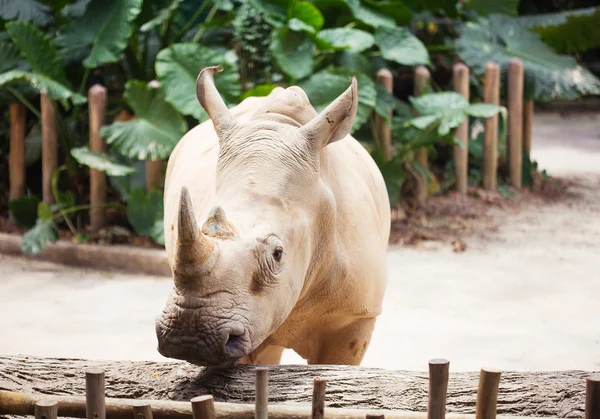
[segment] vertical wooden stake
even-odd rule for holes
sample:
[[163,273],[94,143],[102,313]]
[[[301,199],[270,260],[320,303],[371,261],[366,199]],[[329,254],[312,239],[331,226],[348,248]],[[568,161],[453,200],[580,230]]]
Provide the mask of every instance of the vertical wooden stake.
[[532,135],[533,122],[534,114],[534,104],[533,100],[528,100],[524,102],[523,115],[523,148],[528,155],[531,155]]
[[146,172],[146,189],[148,193],[153,189],[159,189],[162,183],[163,169],[163,160],[147,160],[145,164]]
[[600,419],[600,374],[596,374],[586,379],[586,389],[585,412],[585,419]]
[[[392,157],[391,132],[391,127],[392,109],[389,109],[387,114],[390,123],[386,123],[383,117],[375,113],[375,127],[377,140],[383,151],[384,162],[390,161]],[[393,93],[393,76],[390,70],[383,68],[377,72],[376,81],[380,84],[391,94]]]
[[57,135],[56,124],[56,118],[55,109],[52,100],[46,95],[42,94],[40,99],[42,132],[42,178],[43,202],[48,205],[54,204],[54,198],[51,184],[52,176],[57,167],[58,163]]
[[203,395],[191,399],[193,419],[215,419],[216,417],[215,409],[214,405],[213,396],[209,395]]
[[480,373],[476,404],[476,419],[495,419],[496,417],[497,398],[501,371],[493,369],[481,369]]
[[9,165],[9,180],[10,184],[9,195],[9,200],[14,200],[19,198],[25,194],[26,184],[26,161],[25,138],[26,110],[24,105],[20,103],[14,103],[10,105],[10,132]]
[[[456,188],[459,193],[466,194],[468,185],[468,168],[469,122],[467,116],[466,120],[457,128],[456,135],[462,144],[462,148],[458,145],[454,145],[454,160],[456,179]],[[469,81],[469,69],[464,63],[456,63],[453,68],[453,74],[454,90],[465,97],[468,101],[470,100]]]
[[442,359],[434,359],[429,362],[429,393],[428,402],[427,419],[444,419],[446,411],[446,403],[449,374],[449,361]]
[[524,69],[522,61],[517,58],[513,58],[509,61],[508,72],[508,122],[509,126],[508,145],[508,156],[510,180],[511,185],[517,188],[522,187],[522,150],[523,144],[522,140],[523,132],[522,122],[523,116]]
[[[497,138],[498,134],[498,114],[485,119],[483,171],[482,181],[484,189],[489,190],[496,190],[497,184],[497,178],[498,142]],[[496,105],[499,105],[500,89],[500,68],[497,63],[491,62],[486,65],[484,83],[484,102]]]
[[[89,133],[90,151],[104,154],[106,148],[104,142],[99,133],[105,119],[106,99],[107,88],[97,84],[90,88],[88,92],[89,102]],[[106,178],[105,173],[96,169],[90,169],[90,202],[92,206],[90,210],[90,217],[91,231],[96,232],[104,226],[104,208],[100,207],[105,203],[106,195]]]
[[58,411],[58,402],[50,400],[40,400],[35,403],[34,412],[35,419],[56,419]]
[[140,401],[137,400],[132,402],[133,419],[153,419],[152,409],[150,402],[142,400]]
[[[414,97],[421,96],[430,79],[430,74],[427,68],[421,65],[416,67],[414,75]],[[418,200],[420,203],[424,203],[428,194],[428,180],[420,176],[417,194]],[[428,160],[428,153],[427,148],[423,147],[417,151],[416,160],[426,171],[429,171]]]
[[86,419],[106,419],[105,396],[105,380],[104,371],[95,369],[86,370]]
[[268,367],[256,367],[256,379],[255,388],[256,392],[255,411],[255,419],[268,419],[268,388],[269,372]]
[[324,419],[325,396],[326,392],[326,381],[319,377],[315,377],[314,380],[313,392],[312,401],[312,413],[311,415],[312,419]]

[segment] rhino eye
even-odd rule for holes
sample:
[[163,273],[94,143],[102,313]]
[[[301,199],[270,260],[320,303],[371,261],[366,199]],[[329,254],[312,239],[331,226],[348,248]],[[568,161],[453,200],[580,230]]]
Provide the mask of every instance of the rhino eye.
[[273,252],[273,258],[278,262],[280,262],[283,254],[283,250],[281,247],[277,247]]

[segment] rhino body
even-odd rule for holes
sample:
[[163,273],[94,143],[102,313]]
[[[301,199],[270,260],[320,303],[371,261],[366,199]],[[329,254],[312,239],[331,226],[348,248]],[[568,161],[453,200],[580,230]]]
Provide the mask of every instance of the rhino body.
[[369,343],[376,318],[380,313],[386,282],[386,254],[390,229],[390,205],[382,175],[367,151],[349,134],[357,109],[357,85],[354,79],[348,90],[319,115],[299,87],[276,88],[268,97],[249,97],[232,109],[227,109],[214,86],[213,75],[217,68],[203,69],[198,78],[197,91],[199,100],[211,119],[190,130],[177,145],[168,162],[164,194],[165,245],[174,280],[174,288],[156,324],[159,352],[165,356],[207,366],[226,366],[238,363],[278,364],[284,348],[291,348],[311,364],[360,364]]

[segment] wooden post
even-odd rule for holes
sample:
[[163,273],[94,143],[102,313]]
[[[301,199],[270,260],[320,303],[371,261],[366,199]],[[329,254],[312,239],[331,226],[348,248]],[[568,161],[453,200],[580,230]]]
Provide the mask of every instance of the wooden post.
[[[430,74],[426,67],[421,65],[416,67],[414,77],[414,97],[421,96],[426,86],[429,84]],[[419,176],[417,196],[419,202],[424,203],[428,194],[428,183],[426,178]],[[423,147],[417,151],[416,160],[426,171],[429,171],[428,160],[428,151],[426,147]]]
[[444,419],[446,411],[446,402],[449,374],[449,361],[442,359],[434,359],[429,362],[429,393],[428,402],[427,419]]
[[[497,138],[498,134],[498,114],[485,119],[483,171],[482,181],[484,189],[489,190],[496,190],[497,184],[497,176],[498,142]],[[484,102],[496,105],[499,105],[500,89],[500,68],[497,63],[491,62],[486,65],[484,83]]]
[[[467,116],[465,121],[456,129],[456,136],[462,144],[462,148],[458,145],[454,145],[454,160],[456,179],[456,188],[459,193],[466,194],[468,185],[468,169],[469,121]],[[468,101],[470,100],[469,81],[469,69],[464,63],[456,63],[453,68],[453,74],[454,90],[465,97]]]
[[480,373],[476,404],[476,419],[495,419],[496,417],[497,398],[501,371],[493,369],[481,369]]
[[54,199],[51,182],[53,174],[57,167],[58,163],[57,133],[56,126],[56,117],[54,105],[51,99],[46,95],[42,94],[40,99],[41,113],[42,137],[42,176],[43,202],[48,205],[54,204]]
[[152,409],[149,401],[143,400],[137,400],[132,403],[133,419],[153,419]]
[[[107,88],[97,84],[91,87],[88,92],[89,102],[89,133],[90,151],[104,154],[106,148],[104,141],[99,133],[105,119],[106,101]],[[106,177],[105,173],[99,170],[90,168],[90,202],[92,206],[90,210],[90,217],[91,231],[96,232],[104,226],[104,208],[100,207],[105,203],[106,195]]]
[[26,184],[26,168],[25,137],[26,109],[24,105],[20,103],[10,104],[10,132],[9,165],[9,180],[10,184],[9,195],[9,200],[14,200],[19,198],[25,194]]
[[312,402],[312,411],[311,415],[312,419],[324,419],[325,396],[326,392],[326,381],[319,377],[315,377],[314,380]]
[[35,407],[35,419],[56,419],[58,412],[58,402],[51,400],[41,400],[36,402]]
[[151,191],[151,190],[160,188],[162,183],[163,169],[163,160],[147,160],[145,164],[146,176],[146,188],[147,192]]
[[[384,162],[390,161],[392,157],[391,128],[392,109],[389,109],[387,113],[389,121],[387,124],[383,117],[375,113],[375,127],[377,140],[383,151]],[[383,68],[377,72],[376,81],[384,87],[386,91],[392,94],[393,92],[393,76],[390,70]]]
[[586,381],[586,388],[585,411],[585,419],[600,419],[600,373],[587,378]]
[[268,374],[269,372],[268,367],[261,366],[256,368],[256,379],[255,388],[256,392],[255,411],[255,419],[268,419]]
[[214,403],[213,396],[209,395],[203,395],[191,399],[192,411],[193,419],[215,419],[216,417],[215,408]]
[[366,419],[385,419],[385,415],[381,414],[366,414]]
[[523,116],[524,69],[522,61],[517,58],[513,58],[509,61],[508,72],[508,122],[509,126],[508,145],[508,156],[510,180],[511,185],[517,188],[522,187],[522,150],[523,144],[522,140],[523,132],[523,126],[522,122]]
[[533,100],[528,100],[524,102],[523,115],[523,148],[528,155],[531,155],[532,135],[533,122],[534,114],[534,104]]
[[104,371],[100,370],[92,369],[86,371],[86,419],[106,419],[105,396],[105,380]]

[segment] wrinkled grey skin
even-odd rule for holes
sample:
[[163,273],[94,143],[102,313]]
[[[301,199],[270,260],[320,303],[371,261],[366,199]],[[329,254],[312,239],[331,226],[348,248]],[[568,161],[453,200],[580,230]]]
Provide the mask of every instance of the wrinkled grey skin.
[[165,356],[207,366],[229,366],[238,363],[278,363],[283,348],[292,348],[311,363],[334,363],[359,364],[368,345],[376,317],[380,313],[385,283],[385,255],[389,233],[389,203],[382,176],[364,148],[348,135],[356,114],[357,100],[356,81],[321,114],[317,114],[302,90],[296,87],[277,89],[268,97],[247,99],[232,110],[227,109],[213,84],[214,67],[202,71],[198,78],[198,99],[212,120],[194,128],[182,139],[169,159],[165,184],[165,244],[173,274],[174,288],[156,325],[159,352]]

